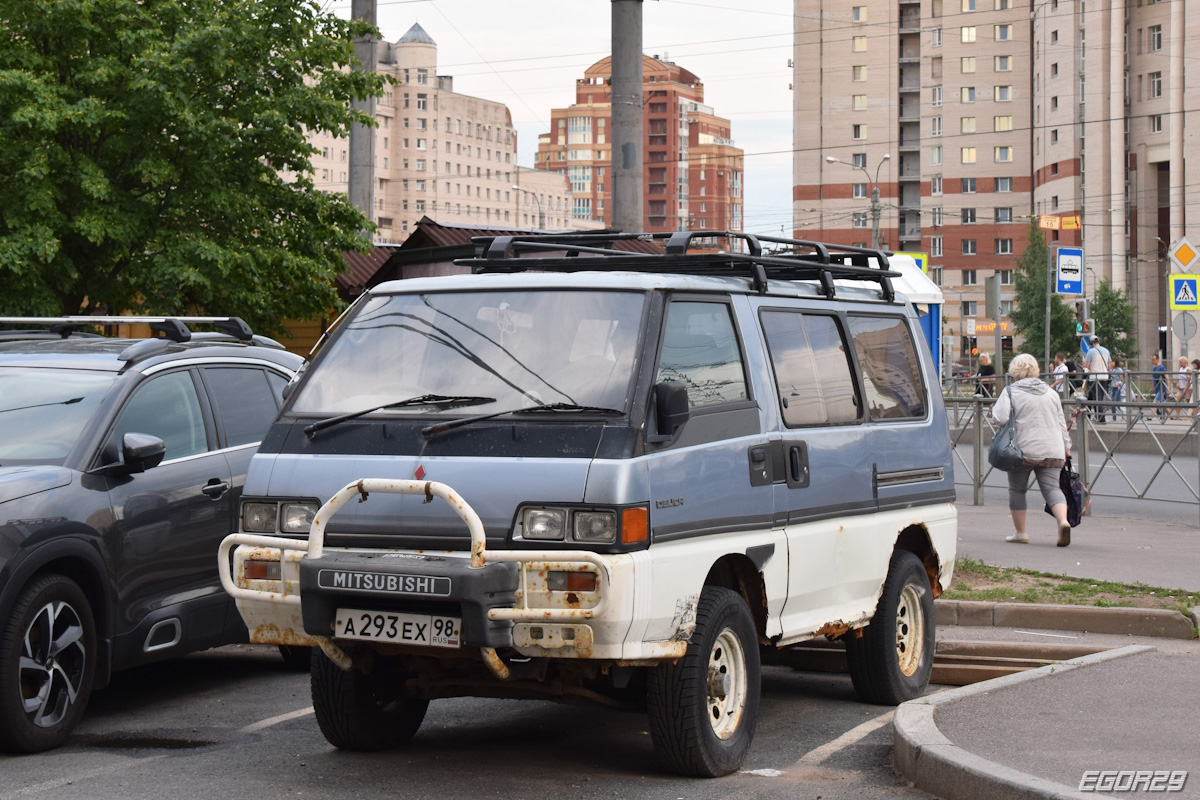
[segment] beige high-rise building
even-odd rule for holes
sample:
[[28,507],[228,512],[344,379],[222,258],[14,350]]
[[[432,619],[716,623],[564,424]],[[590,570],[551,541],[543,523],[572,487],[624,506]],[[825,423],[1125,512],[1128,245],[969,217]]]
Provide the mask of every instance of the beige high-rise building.
[[1060,218],[1060,230],[1045,230],[1048,241],[1085,248],[1085,294],[1091,296],[1099,279],[1129,291],[1138,310],[1139,369],[1159,345],[1158,328],[1169,324],[1165,292],[1165,248],[1187,232],[1187,219],[1200,220],[1200,208],[1186,191],[1185,154],[1198,148],[1196,125],[1185,130],[1184,117],[1200,108],[1198,90],[1185,84],[1183,46],[1200,32],[1200,12],[1188,19],[1186,2],[1035,0],[795,0],[795,132],[794,227],[797,236],[869,245],[877,212],[880,247],[930,254],[931,273],[946,294],[943,328],[947,360],[969,361],[972,345],[990,352],[995,337],[983,308],[983,279],[997,272],[1002,276],[1005,315],[1011,308],[1012,269],[1025,246],[1029,221],[1042,215]]
[[[526,201],[513,186],[518,182],[517,139],[509,109],[501,103],[453,92],[453,77],[437,74],[437,45],[419,24],[415,24],[396,43],[378,42],[376,70],[394,77],[399,83],[388,87],[376,107],[374,195],[377,241],[403,241],[414,228],[417,221],[426,216],[443,223],[505,227],[526,227],[518,222]],[[313,160],[317,188],[333,192],[347,192],[349,140],[316,133],[309,140],[320,152]],[[567,196],[566,178],[555,176],[537,183],[549,218],[562,219]]]

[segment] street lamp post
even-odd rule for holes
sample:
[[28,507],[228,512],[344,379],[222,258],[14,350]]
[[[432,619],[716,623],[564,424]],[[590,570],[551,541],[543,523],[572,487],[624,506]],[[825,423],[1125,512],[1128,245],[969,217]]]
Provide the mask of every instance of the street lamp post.
[[[876,167],[873,181],[870,172],[863,166],[851,163],[847,164],[866,173],[870,191],[870,210],[872,217],[872,240],[871,245],[873,249],[878,249],[880,245],[880,228],[881,208],[878,185],[879,171],[883,164],[890,159],[890,154],[884,154]],[[847,163],[838,158],[831,156],[826,156],[825,161],[829,163]]]
[[544,230],[545,228],[545,219],[540,198],[536,193],[529,190],[525,190],[517,184],[512,185],[512,189],[520,193],[524,193],[533,197],[537,203],[538,211],[538,228]]

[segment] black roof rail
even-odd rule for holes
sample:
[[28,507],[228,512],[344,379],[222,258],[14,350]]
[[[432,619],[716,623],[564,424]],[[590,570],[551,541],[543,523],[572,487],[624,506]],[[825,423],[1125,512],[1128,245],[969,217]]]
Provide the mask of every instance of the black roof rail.
[[[756,292],[766,293],[768,280],[817,280],[822,293],[830,299],[836,295],[835,279],[877,282],[883,300],[893,302],[896,296],[890,279],[901,275],[889,268],[889,252],[884,250],[728,231],[703,230],[653,233],[561,233],[473,237],[478,254],[475,258],[455,260],[455,264],[471,267],[475,273],[512,273],[526,271],[568,272],[583,271],[638,271],[673,274],[748,277]],[[722,238],[743,241],[747,252],[691,252],[697,241]],[[666,241],[661,254],[614,249],[617,241]],[[764,252],[763,243],[785,246],[780,252]]]
[[187,324],[208,324],[242,342],[256,344],[256,338],[249,326],[239,317],[123,315],[102,316],[98,315],[70,315],[57,317],[0,317],[0,325],[45,325],[50,332],[66,338],[82,328],[106,325],[133,324],[147,324],[153,330],[162,334],[168,339],[175,342],[187,342],[193,336]]

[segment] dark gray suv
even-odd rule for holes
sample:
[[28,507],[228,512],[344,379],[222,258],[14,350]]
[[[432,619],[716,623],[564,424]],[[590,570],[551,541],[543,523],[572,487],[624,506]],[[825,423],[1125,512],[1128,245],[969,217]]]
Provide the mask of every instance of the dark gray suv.
[[[164,338],[124,339],[86,334],[97,318],[60,318],[35,331],[0,331],[0,749],[33,753],[60,745],[81,717],[92,689],[104,686],[113,670],[247,639],[246,629],[229,597],[221,589],[214,557],[222,537],[237,526],[236,515],[248,463],[281,404],[281,392],[303,360],[253,332],[237,318],[173,318],[148,321]],[[205,319],[223,332],[193,334],[187,326]],[[0,319],[0,325],[28,321]]]

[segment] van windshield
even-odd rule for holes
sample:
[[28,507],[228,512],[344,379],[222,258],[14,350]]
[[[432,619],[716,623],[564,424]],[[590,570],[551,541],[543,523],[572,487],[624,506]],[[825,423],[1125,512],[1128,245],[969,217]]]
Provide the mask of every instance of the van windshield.
[[[493,402],[471,408],[478,412],[561,402],[625,410],[639,339],[646,294],[623,291],[514,290],[499,292],[452,292],[371,297],[342,327],[298,391],[291,406],[292,413],[344,414],[425,394],[487,396]],[[426,415],[439,412],[436,408],[406,408],[387,413]]]

